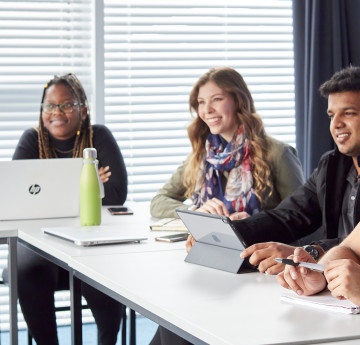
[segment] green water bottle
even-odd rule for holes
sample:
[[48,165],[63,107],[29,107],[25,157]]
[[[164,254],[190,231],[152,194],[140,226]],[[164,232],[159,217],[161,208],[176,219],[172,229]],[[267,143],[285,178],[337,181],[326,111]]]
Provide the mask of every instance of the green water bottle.
[[101,183],[98,172],[97,165],[97,152],[95,148],[85,148],[83,152],[83,165],[80,183],[80,221],[82,226],[95,226],[101,224],[101,208],[102,204],[101,195]]

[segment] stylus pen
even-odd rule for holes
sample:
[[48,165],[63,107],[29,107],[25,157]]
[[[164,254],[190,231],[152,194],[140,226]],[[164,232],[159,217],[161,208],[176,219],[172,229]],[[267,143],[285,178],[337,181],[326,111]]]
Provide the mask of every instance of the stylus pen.
[[293,266],[299,266],[307,268],[311,270],[316,271],[323,272],[325,268],[325,266],[321,264],[310,263],[306,262],[301,262],[295,263],[293,260],[289,259],[275,258],[274,260],[280,263],[281,263]]

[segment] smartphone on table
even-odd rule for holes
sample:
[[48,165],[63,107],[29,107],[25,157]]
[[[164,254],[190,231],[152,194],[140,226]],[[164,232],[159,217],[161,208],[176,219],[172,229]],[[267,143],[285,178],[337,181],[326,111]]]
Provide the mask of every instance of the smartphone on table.
[[183,241],[187,240],[187,238],[189,234],[187,233],[180,233],[176,234],[157,237],[155,239],[156,241],[169,242],[174,242]]
[[117,207],[109,207],[108,210],[112,215],[133,215],[133,211],[130,208],[126,206],[121,206]]

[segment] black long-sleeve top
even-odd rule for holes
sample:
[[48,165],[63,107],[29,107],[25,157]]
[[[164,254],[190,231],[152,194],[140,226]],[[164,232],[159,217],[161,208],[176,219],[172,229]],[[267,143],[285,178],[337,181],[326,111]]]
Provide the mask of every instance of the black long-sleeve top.
[[[103,205],[121,205],[125,202],[127,195],[127,173],[124,161],[118,145],[110,130],[105,125],[93,125],[93,145],[97,152],[97,158],[99,162],[99,168],[109,166],[111,173],[109,181],[104,184],[105,196],[102,201]],[[34,128],[30,128],[23,133],[16,148],[12,159],[39,159],[38,133]],[[58,140],[51,136],[50,139],[59,158],[71,158],[73,153],[72,151],[76,137],[76,134],[74,137],[66,140]]]

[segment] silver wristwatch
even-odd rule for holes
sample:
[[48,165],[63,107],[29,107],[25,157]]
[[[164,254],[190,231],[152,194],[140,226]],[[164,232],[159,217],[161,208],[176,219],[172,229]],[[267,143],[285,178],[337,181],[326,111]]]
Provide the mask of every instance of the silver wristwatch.
[[316,261],[319,257],[319,252],[317,248],[315,246],[311,245],[307,245],[303,246],[303,248],[306,252],[307,251]]

